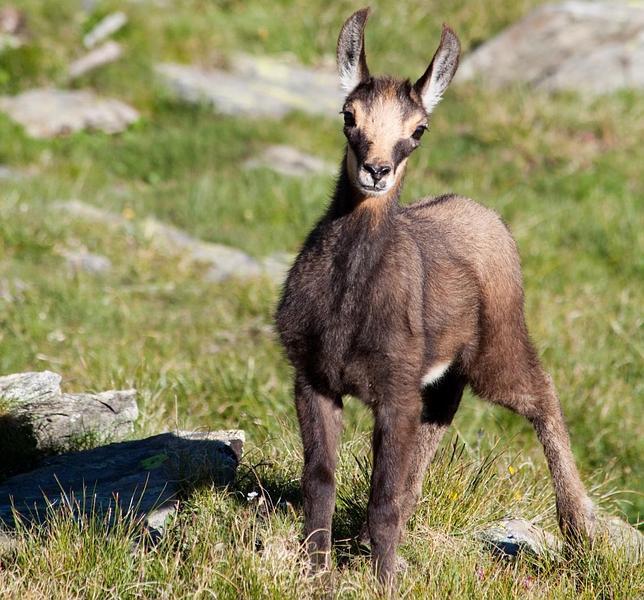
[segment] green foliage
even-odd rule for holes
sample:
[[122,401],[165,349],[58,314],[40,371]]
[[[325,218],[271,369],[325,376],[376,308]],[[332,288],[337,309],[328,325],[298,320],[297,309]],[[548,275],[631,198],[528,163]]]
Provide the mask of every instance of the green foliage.
[[[115,9],[126,10],[131,22],[118,34],[127,57],[77,83],[131,102],[144,113],[143,122],[120,136],[80,134],[52,141],[34,141],[0,115],[0,161],[23,175],[0,184],[0,373],[48,369],[62,372],[70,390],[137,387],[141,414],[137,436],[169,427],[245,428],[250,442],[236,489],[226,493],[204,488],[189,498],[160,546],[132,545],[137,529],[126,521],[108,536],[95,520],[80,523],[64,513],[44,531],[21,531],[17,553],[0,563],[0,595],[8,597],[205,597],[209,591],[222,598],[312,598],[320,581],[306,579],[298,546],[301,514],[298,492],[300,460],[289,370],[271,328],[278,288],[267,281],[207,283],[201,267],[168,256],[142,236],[138,224],[150,214],[204,239],[236,245],[259,257],[280,250],[294,251],[326,204],[334,181],[326,175],[295,181],[266,170],[242,171],[239,164],[267,143],[288,143],[332,162],[339,160],[343,141],[339,122],[295,114],[277,122],[224,117],[208,109],[183,107],[170,100],[153,75],[153,61],[174,60],[220,63],[231,50],[291,53],[312,64],[332,54],[339,25],[355,5],[336,3],[182,0],[165,4],[98,2],[94,13],[83,12],[80,1],[23,0],[33,42],[19,54],[0,54],[2,93],[44,83],[63,84],[62,66],[81,52],[81,38],[99,18]],[[409,168],[404,201],[453,190],[496,208],[513,230],[522,254],[529,326],[546,366],[557,384],[580,467],[595,499],[608,511],[623,512],[635,524],[642,514],[641,415],[643,346],[640,309],[643,299],[642,179],[644,120],[642,93],[626,92],[590,101],[571,94],[546,96],[521,88],[498,93],[463,84],[448,93]],[[642,573],[605,547],[565,562],[498,562],[470,541],[473,528],[506,514],[540,518],[555,530],[552,497],[542,453],[526,421],[467,396],[456,418],[453,437],[444,443],[402,551],[412,566],[400,583],[408,597],[632,598],[642,594]],[[412,76],[420,74],[431,56],[443,19],[460,32],[466,49],[482,42],[537,2],[431,2],[376,3],[366,39],[372,67]],[[349,400],[339,478],[338,508],[334,525],[339,569],[332,574],[334,596],[362,598],[374,595],[369,563],[351,540],[362,523],[368,491],[370,415],[359,403]],[[55,201],[76,198],[133,218],[132,232],[83,222],[55,208]],[[114,269],[102,276],[67,272],[61,249],[80,246],[109,257]],[[246,500],[250,491],[260,491],[259,500]]]

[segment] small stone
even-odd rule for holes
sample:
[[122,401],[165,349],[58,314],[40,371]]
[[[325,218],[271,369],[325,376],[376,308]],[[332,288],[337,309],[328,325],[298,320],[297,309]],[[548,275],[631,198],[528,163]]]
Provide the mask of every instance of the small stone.
[[70,79],[75,79],[89,72],[107,64],[114,62],[122,56],[123,52],[121,45],[113,41],[108,41],[95,49],[76,60],[69,66],[69,75]]
[[97,130],[112,134],[122,131],[138,120],[139,116],[137,111],[123,102],[113,99],[101,98],[89,90],[63,90],[52,88],[41,88],[26,91],[16,96],[9,96],[0,97],[0,110],[7,113],[12,119],[22,125],[30,136],[38,138],[49,138],[64,135],[83,130]]
[[67,265],[70,270],[75,273],[80,272],[84,272],[97,275],[108,273],[112,268],[112,263],[107,257],[100,255],[91,253],[81,249],[66,249],[60,252],[66,260]]
[[268,146],[258,157],[251,158],[244,163],[244,166],[249,169],[261,167],[267,168],[283,175],[294,177],[303,177],[309,175],[322,173],[327,174],[334,173],[335,168],[319,158],[302,152],[297,149],[290,146],[282,145]]
[[126,14],[122,12],[116,12],[108,15],[98,22],[92,30],[84,36],[83,43],[86,48],[91,48],[108,37],[112,35],[122,28],[127,23],[128,19]]
[[561,550],[562,544],[555,536],[543,530],[531,522],[521,519],[504,519],[489,526],[478,534],[479,538],[491,547],[493,551],[502,555],[513,557],[522,552],[527,552],[539,556],[555,553]]
[[18,180],[22,178],[22,174],[19,172],[5,165],[0,165],[0,180]]
[[0,33],[10,35],[15,35],[24,31],[26,23],[25,14],[14,6],[8,5],[0,8]]

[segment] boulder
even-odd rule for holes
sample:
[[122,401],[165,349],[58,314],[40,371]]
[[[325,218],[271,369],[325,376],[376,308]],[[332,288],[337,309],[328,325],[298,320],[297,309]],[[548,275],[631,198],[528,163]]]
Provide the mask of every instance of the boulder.
[[479,79],[488,86],[499,87],[522,81],[542,90],[574,90],[594,94],[608,93],[625,87],[644,88],[644,6],[639,3],[573,0],[540,7],[481,46],[464,59],[456,76],[457,80]]
[[95,440],[119,439],[132,433],[134,422],[138,416],[135,390],[108,391],[97,393],[63,393],[60,386],[61,376],[49,371],[19,373],[0,377],[0,449],[4,458],[0,471],[0,476],[10,474],[30,467],[36,459],[45,454],[72,448],[89,436]]

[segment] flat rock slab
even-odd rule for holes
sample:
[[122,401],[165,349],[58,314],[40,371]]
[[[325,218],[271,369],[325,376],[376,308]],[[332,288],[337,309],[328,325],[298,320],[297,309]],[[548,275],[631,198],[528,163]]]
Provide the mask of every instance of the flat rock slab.
[[285,145],[274,145],[266,147],[259,156],[251,158],[244,163],[245,168],[251,169],[263,167],[274,171],[283,175],[294,177],[303,177],[308,175],[321,174],[331,174],[335,172],[335,167],[327,163],[323,160],[315,156],[303,152],[293,147]]
[[[207,281],[218,283],[231,279],[250,279],[261,276],[266,277],[281,284],[293,257],[285,253],[277,253],[257,260],[239,249],[224,245],[201,240],[176,227],[163,223],[153,217],[147,217],[138,224],[141,232],[159,251],[191,261],[203,264],[208,267],[205,277]],[[133,232],[136,224],[119,215],[77,200],[56,203],[55,208],[75,217],[113,227],[123,228],[129,232]]]
[[644,6],[640,3],[575,1],[542,6],[477,49],[463,61],[457,74],[457,81],[478,78],[492,87],[504,86],[515,82],[525,82],[545,90],[576,90],[596,94],[608,93],[624,87],[644,88]]
[[242,251],[232,247],[200,240],[190,235],[185,231],[152,218],[146,218],[143,223],[143,233],[154,244],[158,244],[160,250],[170,251],[175,254],[179,253],[189,257],[193,261],[210,265],[206,279],[215,282],[221,282],[231,278],[239,278],[244,279],[256,277],[262,274],[262,268],[258,261]]
[[90,514],[105,517],[119,512],[139,520],[158,533],[162,533],[168,517],[177,510],[179,498],[197,484],[206,482],[221,486],[229,485],[234,479],[244,443],[244,431],[195,432],[178,431],[156,435],[145,439],[115,443],[90,450],[59,455],[48,459],[36,470],[10,478],[0,485],[0,520],[5,532],[3,545],[10,547],[10,532],[16,526],[15,513],[24,523],[43,524],[52,514],[52,510],[61,509],[75,515]]
[[231,57],[231,70],[205,69],[197,66],[168,63],[157,64],[157,71],[179,98],[187,102],[211,104],[223,114],[281,118],[293,109],[317,115],[337,116],[343,101],[335,71],[308,68],[294,62],[272,57],[238,54]]
[[138,111],[118,100],[99,97],[91,91],[83,90],[63,90],[51,88],[41,88],[27,91],[12,97],[0,97],[0,110],[7,113],[12,119],[22,125],[30,136],[38,138],[50,138],[84,130],[96,130],[111,134],[120,132],[139,119]]

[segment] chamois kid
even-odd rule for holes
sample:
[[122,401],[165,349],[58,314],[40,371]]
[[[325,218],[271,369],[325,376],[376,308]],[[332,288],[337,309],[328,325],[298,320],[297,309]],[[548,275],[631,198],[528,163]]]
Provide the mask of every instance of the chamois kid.
[[460,50],[459,38],[445,25],[438,48],[426,72],[415,83],[370,75],[365,57],[364,32],[368,8],[351,15],[342,28],[336,50],[342,88],[347,94],[342,110],[347,143],[335,191],[327,211],[308,236],[286,280],[276,318],[279,334],[295,372],[295,398],[304,451],[303,490],[306,538],[313,568],[328,567],[335,496],[335,472],[344,394],[358,396],[374,411],[373,464],[367,522],[375,571],[385,584],[393,579],[400,535],[419,497],[426,468],[457,409],[466,384],[480,397],[523,415],[531,422],[543,447],[554,485],[560,528],[569,541],[593,537],[594,510],[578,475],[561,409],[551,378],[542,368],[525,326],[519,257],[513,238],[496,213],[469,199],[451,194],[422,200],[403,208],[398,202],[407,159],[419,145],[432,113],[457,69]]

